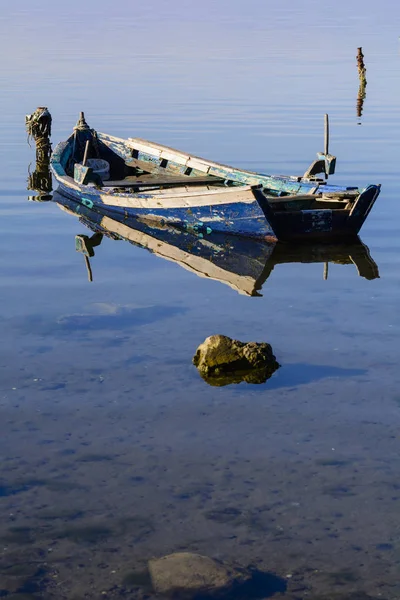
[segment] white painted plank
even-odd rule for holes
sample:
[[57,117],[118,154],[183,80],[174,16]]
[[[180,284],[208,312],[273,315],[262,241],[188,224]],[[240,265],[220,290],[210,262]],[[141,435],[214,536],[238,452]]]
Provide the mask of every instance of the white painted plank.
[[188,167],[199,170],[206,173],[209,171],[211,165],[208,162],[191,157],[187,160],[186,166]]
[[189,193],[187,196],[179,195],[162,196],[152,197],[154,196],[139,193],[134,196],[125,194],[101,194],[101,200],[104,204],[129,208],[141,208],[145,209],[160,208],[166,209],[177,208],[192,208],[204,206],[215,206],[242,202],[250,204],[256,202],[254,194],[251,188],[247,191],[241,189],[241,191],[231,190],[194,195]]
[[167,150],[162,150],[160,156],[160,158],[168,161],[172,161],[183,166],[187,164],[186,163],[189,157],[190,156],[178,153],[177,153]]

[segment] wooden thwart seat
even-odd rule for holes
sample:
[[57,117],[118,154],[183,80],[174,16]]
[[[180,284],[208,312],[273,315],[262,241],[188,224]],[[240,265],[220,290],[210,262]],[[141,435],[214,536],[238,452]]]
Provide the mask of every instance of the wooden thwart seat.
[[170,185],[174,186],[179,185],[194,185],[207,184],[212,185],[218,183],[222,183],[226,180],[222,178],[211,176],[171,176],[164,174],[150,174],[148,175],[133,176],[120,180],[111,180],[103,182],[103,187],[143,187],[166,186]]

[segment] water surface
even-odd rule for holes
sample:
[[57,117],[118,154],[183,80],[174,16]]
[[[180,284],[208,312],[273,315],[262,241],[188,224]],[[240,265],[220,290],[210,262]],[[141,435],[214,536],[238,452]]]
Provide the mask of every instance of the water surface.
[[[0,350],[0,594],[8,598],[141,598],[145,593],[131,574],[142,570],[150,558],[185,549],[259,568],[286,580],[284,598],[300,598],[357,593],[390,599],[399,597],[400,542],[398,508],[399,492],[400,355],[398,198],[395,185],[399,159],[398,7],[389,1],[341,3],[332,9],[310,0],[295,8],[291,2],[176,2],[172,6],[153,1],[140,5],[71,2],[61,8],[44,0],[34,5],[21,0],[1,15],[0,222],[1,339]],[[379,267],[380,279],[359,278],[354,264],[330,264],[328,281],[323,280],[323,264],[277,263],[258,297],[243,296],[218,281],[203,278],[124,241],[104,239],[92,261],[94,281],[89,284],[82,256],[74,248],[75,234],[91,235],[87,227],[52,203],[28,203],[27,176],[35,151],[26,144],[24,115],[45,104],[53,114],[53,142],[66,138],[83,109],[91,127],[123,137],[141,136],[224,163],[275,173],[302,174],[322,146],[323,113],[330,113],[331,151],[339,157],[334,182],[352,185],[382,183],[382,192],[362,231],[362,238]],[[240,339],[270,342],[281,368],[264,384],[210,387],[200,378],[190,359],[206,336],[219,333]],[[358,84],[355,56],[358,45],[363,47],[367,69],[367,95],[361,120],[356,114]]]

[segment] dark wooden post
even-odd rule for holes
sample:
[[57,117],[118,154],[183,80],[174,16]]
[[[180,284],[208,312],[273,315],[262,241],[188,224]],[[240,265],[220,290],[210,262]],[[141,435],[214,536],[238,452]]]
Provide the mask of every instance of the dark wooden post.
[[357,111],[357,117],[361,118],[363,109],[364,102],[366,95],[366,87],[367,83],[366,76],[366,68],[364,62],[364,55],[361,47],[359,47],[357,53],[356,57],[358,70],[359,80],[359,88],[358,92],[356,109]]

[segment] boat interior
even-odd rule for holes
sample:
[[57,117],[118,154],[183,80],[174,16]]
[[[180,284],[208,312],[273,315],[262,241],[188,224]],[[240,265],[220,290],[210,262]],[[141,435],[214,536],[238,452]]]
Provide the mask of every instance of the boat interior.
[[216,191],[222,188],[249,185],[261,188],[273,212],[326,209],[350,211],[361,191],[357,188],[339,188],[335,190],[330,185],[324,193],[325,180],[318,179],[302,182],[302,178],[287,178],[294,188],[300,182],[304,183],[305,193],[297,193],[273,187],[274,178],[249,172],[245,172],[202,160],[140,139],[131,138],[126,141],[121,140],[100,134],[90,129],[76,132],[70,139],[71,150],[64,166],[67,175],[74,178],[78,183],[91,183],[102,189],[104,193],[130,194],[139,192],[155,194],[188,193],[192,194]]

